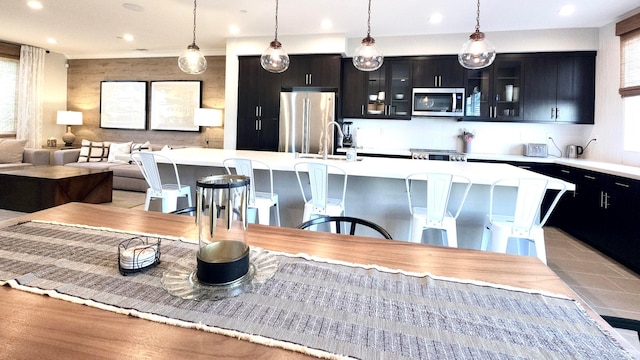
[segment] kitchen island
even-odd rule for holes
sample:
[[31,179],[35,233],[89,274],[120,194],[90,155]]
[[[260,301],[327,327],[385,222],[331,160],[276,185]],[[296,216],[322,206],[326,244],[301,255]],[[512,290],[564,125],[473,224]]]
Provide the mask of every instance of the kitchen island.
[[[342,168],[349,176],[347,188],[346,205],[346,215],[363,218],[378,223],[390,232],[394,239],[407,240],[409,235],[410,215],[404,179],[409,174],[420,172],[439,172],[465,176],[472,181],[473,185],[458,220],[458,242],[460,247],[478,249],[480,245],[483,221],[489,205],[489,186],[497,180],[504,178],[552,178],[506,164],[477,163],[414,160],[408,159],[364,157],[355,162],[349,162],[340,158],[326,160],[305,157],[301,154],[273,152],[194,148],[185,148],[161,152],[176,163],[183,183],[191,185],[194,192],[196,180],[207,175],[226,173],[222,163],[224,159],[232,157],[244,157],[262,161],[270,165],[274,173],[274,190],[279,196],[282,226],[293,227],[302,222],[303,201],[294,171],[294,164],[303,161],[324,161]],[[268,173],[257,167],[256,174],[257,189],[268,180]],[[452,204],[461,195],[463,186],[454,184]],[[167,179],[171,178],[173,170],[167,165],[161,166],[161,172]],[[575,190],[573,184],[561,181],[569,191]],[[339,196],[336,192],[340,190],[329,188],[331,197]],[[513,194],[504,194],[502,198],[505,202],[512,198]],[[555,183],[551,188],[560,189]]]

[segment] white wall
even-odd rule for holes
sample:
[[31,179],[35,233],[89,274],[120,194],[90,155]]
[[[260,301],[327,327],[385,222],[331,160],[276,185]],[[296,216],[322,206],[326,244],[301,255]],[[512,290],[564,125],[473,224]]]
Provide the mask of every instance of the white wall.
[[[461,122],[449,119],[415,118],[410,121],[351,119],[358,130],[359,146],[371,147],[406,148],[411,147],[453,149],[461,150],[462,144],[457,136],[462,128],[476,131],[477,136],[473,143],[473,152],[504,154],[522,154],[523,142],[547,142],[551,135],[561,150],[568,144],[585,144],[592,131],[593,125],[574,125]],[[600,50],[599,29],[573,29],[485,33],[488,39],[493,42],[499,52],[572,51],[587,51]],[[225,110],[225,148],[234,149],[236,144],[237,86],[238,69],[237,56],[262,53],[271,39],[230,39],[227,44]],[[386,56],[398,56],[448,54],[456,54],[470,34],[376,38],[376,43]],[[350,56],[362,39],[347,39],[340,35],[332,35],[324,38],[299,38],[280,39],[288,54],[303,53],[340,53]],[[550,153],[560,155],[550,142]],[[598,68],[600,72],[599,58],[602,54],[598,53]],[[596,147],[592,144],[588,150]]]

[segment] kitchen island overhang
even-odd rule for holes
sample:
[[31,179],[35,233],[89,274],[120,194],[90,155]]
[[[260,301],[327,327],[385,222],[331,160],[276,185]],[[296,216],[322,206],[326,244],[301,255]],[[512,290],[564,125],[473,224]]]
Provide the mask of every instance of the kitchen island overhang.
[[[410,174],[420,172],[439,172],[465,176],[471,179],[473,184],[458,220],[458,239],[459,247],[474,249],[480,249],[484,220],[489,208],[489,188],[497,180],[505,178],[553,178],[511,165],[496,163],[431,161],[391,158],[366,157],[354,162],[343,160],[326,160],[300,157],[293,153],[198,148],[186,148],[164,151],[163,154],[178,164],[182,184],[195,184],[197,179],[214,174],[224,174],[223,160],[232,157],[242,157],[260,160],[270,165],[274,172],[274,190],[279,196],[282,226],[294,227],[302,222],[303,202],[293,165],[302,161],[325,161],[343,168],[349,177],[347,186],[346,207],[346,214],[375,222],[387,229],[396,240],[408,240],[411,215],[409,208],[404,178]],[[268,172],[261,170],[259,164],[255,170],[257,189],[268,180]],[[453,201],[463,192],[463,185],[454,183],[452,191]],[[502,194],[498,203],[507,203],[515,196],[515,192]],[[564,184],[569,192],[563,196],[570,196],[575,189],[574,184],[555,179]],[[171,176],[172,167],[160,165],[160,169],[164,176]],[[553,191],[562,189],[556,182],[550,182],[550,187]],[[330,196],[338,196],[339,189],[329,187]]]

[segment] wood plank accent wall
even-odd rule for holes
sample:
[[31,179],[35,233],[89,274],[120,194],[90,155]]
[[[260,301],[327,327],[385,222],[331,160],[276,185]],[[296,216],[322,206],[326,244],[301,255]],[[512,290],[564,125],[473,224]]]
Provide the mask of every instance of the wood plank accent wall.
[[129,141],[140,142],[149,141],[153,144],[185,145],[204,146],[206,137],[209,137],[209,147],[216,148],[223,148],[223,128],[211,128],[198,132],[104,129],[100,129],[100,81],[121,80],[140,81],[175,80],[203,80],[202,107],[224,109],[225,81],[225,56],[207,56],[208,66],[207,71],[200,75],[189,75],[184,73],[178,68],[177,57],[165,58],[130,58],[108,59],[73,59],[68,61],[67,106],[68,110],[83,112],[83,126],[72,126],[72,132],[76,135],[78,144],[83,138],[94,141],[103,141],[125,142]]

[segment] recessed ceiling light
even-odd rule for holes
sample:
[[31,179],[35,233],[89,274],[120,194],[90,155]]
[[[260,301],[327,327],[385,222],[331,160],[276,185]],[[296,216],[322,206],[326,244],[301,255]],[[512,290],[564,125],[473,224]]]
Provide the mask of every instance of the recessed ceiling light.
[[429,22],[433,24],[437,24],[441,22],[443,17],[442,14],[438,13],[436,13],[429,17]]
[[52,44],[56,44],[57,42],[57,40],[53,38],[49,38],[45,41],[47,41],[47,43]]
[[134,41],[134,36],[130,34],[124,34],[122,38],[123,39],[126,41]]
[[28,1],[27,4],[30,8],[39,10],[40,9],[44,8],[43,7],[42,3],[38,1]]
[[229,30],[230,34],[234,34],[234,35],[239,33],[240,32],[240,28],[238,26],[234,25],[230,25],[229,28]]
[[325,30],[328,30],[332,28],[333,26],[332,21],[329,19],[323,19],[321,23],[321,28]]
[[144,8],[141,6],[136,4],[130,3],[123,3],[122,7],[123,6],[126,9],[133,11],[140,12],[144,11]]
[[558,14],[562,16],[568,16],[572,14],[575,10],[575,6],[573,5],[564,5],[558,10]]

